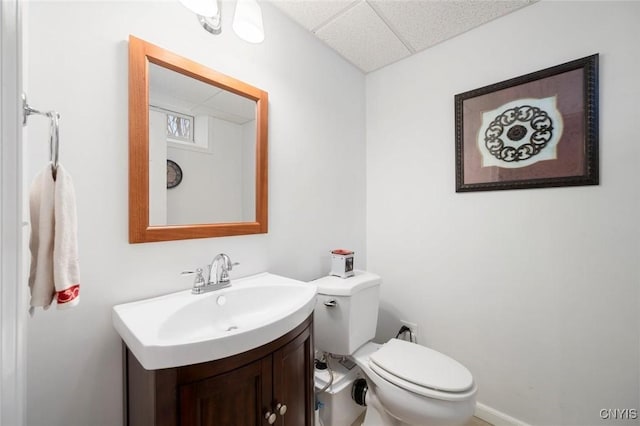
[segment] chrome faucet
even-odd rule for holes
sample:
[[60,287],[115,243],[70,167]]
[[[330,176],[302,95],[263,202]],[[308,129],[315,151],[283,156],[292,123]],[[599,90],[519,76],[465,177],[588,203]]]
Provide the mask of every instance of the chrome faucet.
[[196,276],[192,290],[192,294],[200,294],[225,288],[230,286],[231,284],[229,273],[237,263],[232,263],[228,255],[221,253],[216,255],[212,261],[208,266],[208,278],[205,280],[203,276],[203,271],[200,267],[194,272],[187,271],[183,272],[183,275],[195,274]]
[[230,280],[228,272],[233,269],[233,264],[230,259],[229,256],[223,253],[219,253],[221,254],[216,255],[209,266],[209,274],[208,285],[223,285],[227,286],[230,285]]

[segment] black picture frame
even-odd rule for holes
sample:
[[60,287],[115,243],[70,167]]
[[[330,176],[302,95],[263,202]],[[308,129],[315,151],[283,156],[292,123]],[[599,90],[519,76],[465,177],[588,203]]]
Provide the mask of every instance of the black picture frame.
[[599,129],[598,78],[599,54],[594,55],[455,95],[455,136],[456,192],[590,185],[599,185]]

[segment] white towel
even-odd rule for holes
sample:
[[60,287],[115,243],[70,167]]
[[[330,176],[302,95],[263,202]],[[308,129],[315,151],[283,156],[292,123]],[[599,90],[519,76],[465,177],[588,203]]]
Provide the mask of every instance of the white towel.
[[52,167],[50,163],[33,181],[30,192],[31,236],[30,240],[31,262],[29,284],[31,292],[30,311],[32,315],[36,306],[47,309],[55,297],[59,309],[75,306],[79,303],[79,289],[80,285],[77,240],[77,224],[75,196],[71,177],[59,163],[55,181],[52,174]]

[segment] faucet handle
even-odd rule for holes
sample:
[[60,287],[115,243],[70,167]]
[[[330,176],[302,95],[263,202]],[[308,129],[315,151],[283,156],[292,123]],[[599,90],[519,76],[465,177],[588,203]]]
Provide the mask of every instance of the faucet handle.
[[203,270],[202,268],[198,268],[194,271],[184,271],[180,274],[184,276],[189,275],[196,275],[193,286],[194,289],[204,287],[205,283],[205,280],[203,276]]
[[239,262],[229,262],[228,264],[224,264],[220,273],[220,280],[218,280],[222,283],[226,283],[230,282],[229,271],[233,270],[233,266],[236,266],[240,264]]

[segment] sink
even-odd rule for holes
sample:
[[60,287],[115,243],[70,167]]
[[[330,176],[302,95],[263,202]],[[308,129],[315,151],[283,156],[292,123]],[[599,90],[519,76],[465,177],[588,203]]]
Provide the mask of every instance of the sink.
[[195,295],[188,290],[153,298],[114,306],[112,316],[114,327],[141,364],[147,370],[169,368],[215,360],[241,353],[268,343],[289,332],[302,322],[312,313],[315,306],[316,285],[268,273],[263,273],[232,281],[231,287],[203,294]]

